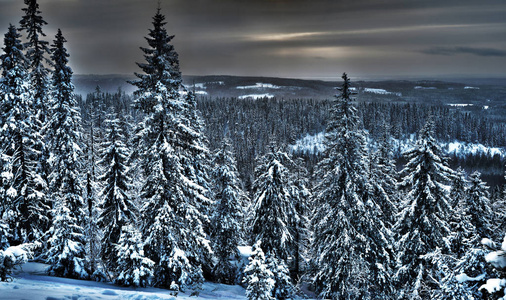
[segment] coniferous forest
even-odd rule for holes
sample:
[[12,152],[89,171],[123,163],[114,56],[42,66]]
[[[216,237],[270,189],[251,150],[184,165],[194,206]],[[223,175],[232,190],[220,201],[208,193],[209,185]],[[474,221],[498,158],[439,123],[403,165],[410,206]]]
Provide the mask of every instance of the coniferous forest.
[[[456,140],[504,148],[506,144],[506,124],[439,105],[360,102],[346,72],[334,94],[327,100],[210,98],[197,95],[193,87],[183,84],[178,55],[159,7],[141,47],[144,57],[131,83],[136,89],[133,94],[102,92],[99,86],[84,98],[75,94],[69,62],[73,59],[66,46],[65,29],[59,30],[53,39],[44,34],[45,21],[36,0],[26,0],[20,22],[5,29],[3,51],[0,57],[0,281],[12,281],[12,271],[29,260],[46,264],[50,276],[105,282],[127,287],[155,287],[169,290],[174,294],[191,291],[196,297],[206,282],[243,286],[247,299],[290,299],[312,297],[323,299],[504,299],[506,291],[506,190],[499,184],[489,188],[481,174],[504,176],[505,156],[489,154],[448,157],[440,143]],[[303,152],[292,147],[306,134],[313,135],[324,132],[321,144]],[[408,147],[400,147],[398,142],[412,136]],[[245,259],[243,248],[252,248]]]

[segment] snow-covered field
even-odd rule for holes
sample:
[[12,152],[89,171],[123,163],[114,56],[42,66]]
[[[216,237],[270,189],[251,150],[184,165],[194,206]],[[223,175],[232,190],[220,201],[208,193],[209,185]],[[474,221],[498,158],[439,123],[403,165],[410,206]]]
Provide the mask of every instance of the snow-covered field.
[[461,107],[474,106],[474,104],[462,104],[459,103],[455,104],[448,104],[449,106],[456,107]]
[[370,93],[383,95],[387,95],[392,94],[401,97],[402,95],[401,93],[395,92],[390,92],[384,89],[372,88],[364,88],[363,92],[364,91],[366,93]]
[[237,97],[240,99],[249,99],[247,98],[256,99],[269,98],[269,99],[274,97],[274,95],[266,93],[267,94],[254,94],[244,95]]
[[255,85],[245,86],[238,86],[235,88],[240,89],[259,89],[263,88],[274,89],[278,89],[281,87],[268,83],[256,83]]
[[246,299],[244,289],[238,285],[233,286],[207,282],[203,285],[203,289],[199,293],[198,298],[190,295],[192,291],[178,294],[177,297],[171,295],[171,291],[154,288],[125,288],[106,283],[70,279],[47,276],[44,271],[47,265],[36,263],[27,263],[19,270],[15,274],[12,282],[0,282],[0,299],[11,300],[20,300],[24,299],[29,300],[84,300],[101,299],[105,300],[120,299],[142,300],[177,299],[196,299],[200,298],[207,299]]
[[429,87],[419,86],[415,86],[414,89],[430,90],[434,90],[438,88],[435,87]]

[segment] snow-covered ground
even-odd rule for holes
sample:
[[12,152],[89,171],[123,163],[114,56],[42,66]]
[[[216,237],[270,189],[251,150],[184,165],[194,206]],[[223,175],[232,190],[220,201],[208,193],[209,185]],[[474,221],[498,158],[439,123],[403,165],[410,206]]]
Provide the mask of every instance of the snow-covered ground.
[[125,288],[106,283],[70,279],[47,276],[44,272],[48,265],[36,263],[28,263],[22,266],[22,270],[18,270],[15,274],[12,282],[0,282],[0,299],[19,300],[23,299],[36,300],[84,300],[101,299],[105,300],[120,299],[142,300],[177,299],[196,299],[200,298],[209,299],[246,299],[244,289],[236,285],[232,286],[228,285],[207,282],[203,285],[203,289],[199,293],[198,298],[190,295],[192,291],[188,291],[185,293],[179,293],[176,297],[168,290],[153,288]]
[[401,97],[402,95],[403,94],[396,92],[390,92],[384,89],[372,88],[364,88],[363,92],[376,94],[387,95],[392,94]]
[[449,106],[456,107],[461,107],[472,106],[475,104],[462,104],[459,103],[455,104],[448,104]]
[[256,83],[255,85],[245,86],[238,86],[235,88],[240,89],[259,89],[263,88],[274,89],[278,89],[281,87],[268,83]]
[[206,89],[205,83],[196,83],[192,86],[196,89]]
[[435,87],[429,87],[419,86],[415,86],[414,89],[430,90],[434,90],[438,88]]
[[[205,95],[209,94],[205,91],[204,91],[197,90],[193,92],[197,95]],[[183,96],[187,95],[189,93],[186,91],[179,91],[179,94]]]
[[244,95],[237,97],[240,99],[246,99],[250,98],[255,99],[269,98],[269,99],[274,97],[274,95],[266,93],[267,94],[254,94]]

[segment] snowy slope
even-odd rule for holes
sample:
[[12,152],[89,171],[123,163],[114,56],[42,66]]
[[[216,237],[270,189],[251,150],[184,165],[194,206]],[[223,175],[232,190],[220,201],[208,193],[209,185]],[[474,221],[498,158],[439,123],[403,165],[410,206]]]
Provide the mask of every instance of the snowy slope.
[[44,271],[47,266],[42,264],[34,263],[28,263],[23,266],[22,270],[16,273],[12,282],[0,282],[0,299],[19,300],[23,299],[38,300],[64,300],[68,299],[83,300],[102,299],[106,300],[119,299],[145,300],[172,299],[196,299],[201,298],[208,299],[246,299],[244,289],[238,285],[233,286],[206,282],[199,294],[198,298],[194,296],[190,296],[191,292],[181,293],[175,297],[170,291],[156,288],[123,288],[107,283],[94,282],[54,277],[44,275]]

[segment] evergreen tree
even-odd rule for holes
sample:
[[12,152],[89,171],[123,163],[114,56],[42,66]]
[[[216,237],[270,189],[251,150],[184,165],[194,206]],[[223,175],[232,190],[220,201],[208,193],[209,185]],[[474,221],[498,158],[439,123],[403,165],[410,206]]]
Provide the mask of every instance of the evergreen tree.
[[453,175],[453,171],[449,168],[438,144],[432,135],[433,121],[429,121],[421,131],[418,139],[413,149],[408,151],[404,154],[408,161],[403,171],[404,177],[400,185],[407,190],[400,216],[395,226],[398,239],[396,246],[398,253],[397,261],[398,267],[395,277],[401,299],[419,299],[429,297],[432,290],[437,288],[438,275],[436,274],[437,268],[431,260],[422,258],[425,256],[431,258],[430,253],[441,250],[446,255],[449,251],[449,239],[451,228],[448,221],[452,212],[449,196],[445,184],[449,183]]
[[292,278],[295,280],[299,280],[305,267],[305,263],[307,260],[308,245],[310,236],[308,213],[311,211],[309,205],[312,195],[309,187],[308,172],[302,165],[301,159],[294,160],[294,170],[292,171],[292,175],[289,181],[292,182],[290,189],[291,196],[294,202],[294,207],[298,217],[294,221],[290,226],[294,228],[294,247],[292,251],[293,261],[292,272]]
[[466,187],[468,183],[465,177],[465,172],[460,166],[456,171],[456,173],[452,180],[450,192],[450,198],[452,207],[455,208],[460,204],[461,205],[464,201],[465,203],[466,193]]
[[499,245],[489,240],[488,246],[494,251],[486,251],[489,252],[485,255],[485,259],[491,269],[488,273],[486,277],[486,283],[478,288],[481,293],[484,299],[492,299],[497,300],[504,299],[504,296],[506,296],[506,235],[505,235],[502,243]]
[[48,271],[51,275],[62,277],[81,279],[87,279],[89,275],[89,271],[85,260],[86,252],[85,254],[84,235],[83,228],[79,224],[78,216],[70,208],[69,199],[63,197],[55,203],[53,220],[53,224],[49,231],[50,237],[48,242],[50,246],[47,254],[50,267]]
[[39,219],[36,223],[40,230],[44,233],[48,230],[51,224],[51,220],[50,209],[51,205],[46,196],[48,184],[48,172],[49,166],[47,161],[49,157],[49,150],[46,146],[42,128],[48,120],[50,85],[49,81],[50,70],[46,67],[52,64],[48,58],[51,53],[49,47],[49,42],[44,40],[45,35],[42,29],[47,23],[42,17],[37,0],[24,0],[26,7],[22,9],[25,14],[20,21],[20,31],[26,31],[26,41],[24,44],[28,66],[27,70],[30,80],[30,88],[32,92],[32,99],[31,107],[33,111],[31,118],[34,132],[41,135],[33,146],[35,150],[34,159],[37,163],[33,167],[37,177],[35,189],[36,189],[38,206],[42,208],[35,213]]
[[[89,114],[89,121],[84,123],[89,129],[89,133],[85,135],[86,141],[86,148],[85,152],[87,156],[86,165],[86,197],[85,197],[88,215],[88,221],[85,226],[87,245],[87,255],[91,271],[95,275],[91,276],[96,280],[100,280],[104,275],[97,266],[103,251],[101,243],[102,232],[98,221],[100,208],[98,206],[99,198],[97,194],[99,189],[96,176],[98,167],[97,162],[98,153],[97,146],[102,141],[101,130],[103,120],[102,117],[104,108],[103,104],[104,100],[99,86],[97,86],[91,102]],[[116,231],[116,240],[119,239],[120,227]],[[114,262],[114,259],[108,259],[107,262]]]
[[48,111],[49,82],[49,71],[46,65],[51,64],[45,55],[50,55],[49,43],[41,38],[47,36],[42,32],[42,27],[48,24],[43,20],[37,0],[23,0],[27,7],[22,9],[25,13],[20,22],[20,30],[26,31],[27,37],[27,41],[24,45],[26,51],[26,55],[29,65],[29,72],[32,89],[34,92],[34,108],[37,115],[37,120],[43,125],[46,121],[46,115]]
[[40,200],[40,196],[36,188],[40,178],[34,171],[36,154],[34,146],[39,138],[38,133],[34,128],[34,121],[32,115],[31,96],[26,78],[26,59],[22,52],[23,47],[19,39],[20,36],[14,26],[10,25],[9,29],[5,36],[4,43],[4,54],[0,57],[1,61],[2,75],[0,83],[1,110],[0,139],[2,159],[2,190],[1,194],[4,205],[3,217],[7,219],[11,231],[11,245],[37,240],[43,234],[42,226],[45,208]]
[[390,228],[392,227],[395,222],[395,217],[398,212],[399,199],[398,195],[395,162],[393,158],[392,147],[388,130],[388,126],[384,123],[383,128],[383,134],[379,137],[378,144],[378,148],[376,152],[372,154],[369,160],[371,164],[370,169],[371,193],[376,202],[381,209],[381,217],[384,223]]
[[101,157],[99,164],[103,166],[104,173],[97,179],[102,183],[103,188],[99,195],[101,199],[100,206],[100,213],[98,223],[99,228],[103,231],[103,235],[101,243],[101,256],[104,262],[110,267],[117,261],[115,245],[118,244],[121,232],[121,228],[127,224],[131,224],[135,215],[136,208],[129,194],[132,187],[131,180],[127,173],[128,169],[126,164],[129,154],[124,142],[123,130],[120,126],[120,120],[115,116],[111,114],[105,122],[108,126],[106,140],[101,145],[102,150]]
[[[197,103],[195,93],[191,91],[187,91],[186,97],[183,98],[182,124],[180,124],[179,137],[176,141],[176,147],[181,148],[179,156],[184,170],[184,175],[192,182],[196,183],[192,188],[186,189],[188,199],[190,200],[200,213],[197,217],[199,217],[206,235],[211,235],[210,217],[212,214],[212,208],[214,204],[211,198],[211,185],[210,181],[211,165],[211,155],[208,146],[208,142],[205,134],[205,125],[197,108]],[[213,258],[211,252],[204,251],[201,258],[204,274],[208,274],[212,273]]]
[[189,179],[197,183],[202,189],[198,192],[206,197],[200,197],[198,194],[193,196],[197,201],[196,205],[198,205],[203,214],[202,222],[205,227],[207,233],[210,226],[208,217],[211,213],[213,203],[208,196],[211,191],[210,176],[211,161],[207,138],[204,133],[205,131],[205,125],[203,120],[197,107],[196,94],[192,91],[188,91],[184,100],[185,108],[183,112],[184,117],[188,120],[186,124],[182,124],[189,127],[189,130],[181,130],[182,135],[181,138],[182,142],[180,146],[187,149],[182,162],[186,168],[185,173]]
[[469,176],[470,186],[467,191],[467,197],[465,198],[467,211],[470,216],[470,221],[476,228],[478,235],[482,237],[491,237],[492,231],[492,222],[493,214],[488,196],[488,188],[485,183],[481,181],[481,174],[478,172],[474,172]]
[[272,291],[275,285],[274,274],[269,269],[266,263],[264,254],[261,247],[261,242],[259,239],[252,248],[252,255],[249,259],[249,264],[245,267],[244,273],[247,274],[243,281],[243,282],[247,284],[246,293],[246,297],[250,300],[270,300],[274,299],[272,296]]
[[200,203],[208,201],[204,192],[206,188],[199,185],[187,171],[187,166],[182,163],[192,161],[185,156],[194,145],[189,143],[187,137],[196,134],[189,126],[186,111],[186,102],[180,97],[181,77],[176,53],[170,42],[174,36],[168,36],[164,27],[164,18],[159,8],[153,20],[154,29],[150,30],[147,40],[150,48],[143,48],[147,63],[139,65],[146,74],[136,74],[140,79],[132,83],[137,86],[135,106],[145,114],[144,120],[139,127],[138,140],[138,155],[145,180],[141,192],[142,206],[143,230],[146,240],[147,256],[155,262],[154,271],[154,285],[179,290],[191,285],[199,286],[203,282],[202,267],[202,259],[210,255],[210,247],[205,235],[203,222],[205,218],[200,210]]
[[[495,232],[494,238],[499,239],[501,238],[500,234],[503,234],[503,229],[506,228],[506,185],[505,185],[501,195],[498,200],[496,200],[493,204],[493,216],[494,224],[493,228],[494,234]],[[506,180],[506,176],[505,174],[505,178]]]
[[164,27],[165,23],[165,17],[158,8],[157,12],[153,18],[153,27],[146,38],[149,48],[141,47],[141,49],[144,53],[145,63],[136,63],[145,74],[134,73],[140,79],[130,82],[138,88],[134,93],[138,97],[136,101],[136,107],[147,113],[152,113],[159,102],[153,95],[159,83],[165,87],[172,97],[177,97],[182,82],[178,56],[171,42],[174,37],[169,35]]
[[280,260],[275,257],[271,256],[266,258],[266,263],[267,267],[272,273],[275,284],[272,290],[272,295],[274,299],[284,300],[285,299],[291,299],[294,294],[294,288],[287,265],[281,260]]
[[451,181],[450,194],[450,202],[454,212],[449,217],[449,223],[451,227],[451,234],[449,240],[451,246],[450,250],[455,259],[461,259],[464,254],[469,250],[478,246],[479,242],[479,237],[476,228],[471,221],[471,217],[469,214],[469,208],[466,204],[466,189],[467,181],[465,178],[465,173],[463,169],[459,167],[456,172]]
[[149,279],[153,274],[153,269],[154,262],[144,256],[143,245],[140,233],[136,227],[131,225],[126,225],[122,227],[121,234],[117,246],[116,244],[117,258],[115,263],[117,276],[114,281],[117,284],[124,286],[146,287],[149,283]]
[[486,252],[478,246],[468,249],[462,257],[447,265],[451,269],[445,270],[445,276],[441,279],[439,289],[434,291],[431,299],[459,300],[480,299],[482,295],[478,288],[484,283],[486,278],[491,271],[485,259]]
[[275,257],[285,261],[291,256],[294,248],[294,234],[295,228],[292,226],[298,222],[298,215],[295,209],[290,186],[288,169],[282,164],[291,161],[286,153],[276,150],[272,144],[270,152],[259,160],[259,164],[255,171],[257,176],[253,188],[255,192],[254,199],[254,215],[252,227],[253,241],[261,240],[263,245],[262,248],[267,255]]
[[[66,41],[59,29],[52,47],[52,59],[54,63],[55,70],[52,77],[51,112],[52,117],[47,126],[48,142],[52,152],[49,161],[51,167],[49,179],[50,197],[54,204],[53,225],[50,231],[50,248],[49,253],[50,271],[58,276],[75,277],[81,278],[86,276],[87,270],[83,269],[79,262],[83,261],[85,256],[85,238],[83,224],[86,219],[82,194],[82,188],[79,174],[82,164],[80,160],[82,155],[80,128],[80,116],[71,81],[72,71],[67,65],[69,55],[64,45]],[[75,264],[68,264],[71,260]]]
[[216,202],[211,224],[213,224],[212,233],[212,247],[217,258],[217,262],[214,269],[214,273],[217,281],[230,284],[234,283],[236,277],[235,270],[229,261],[231,257],[239,258],[238,246],[242,238],[243,232],[242,222],[243,218],[243,213],[242,209],[247,199],[245,194],[242,189],[241,183],[237,172],[236,165],[230,140],[226,137],[223,141],[221,148],[216,151],[214,162],[215,168],[212,174],[214,181],[213,193]]
[[313,195],[317,206],[312,221],[314,235],[313,239],[312,272],[316,289],[320,297],[338,299],[388,299],[390,294],[390,281],[389,274],[392,254],[390,234],[380,217],[380,209],[368,193],[370,189],[366,158],[366,141],[363,131],[358,129],[359,120],[356,109],[352,103],[349,77],[343,74],[344,82],[332,111],[332,117],[327,127],[325,158],[317,167],[320,180]]

